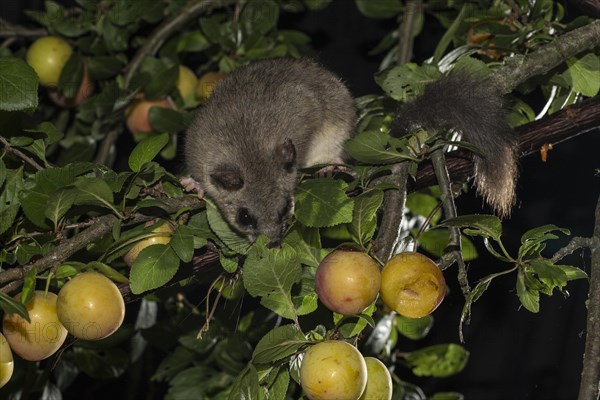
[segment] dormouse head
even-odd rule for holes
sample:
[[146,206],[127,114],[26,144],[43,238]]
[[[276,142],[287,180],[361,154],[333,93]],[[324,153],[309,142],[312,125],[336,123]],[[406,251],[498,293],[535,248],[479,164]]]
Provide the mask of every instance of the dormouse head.
[[207,192],[218,206],[227,222],[235,229],[246,236],[253,242],[260,234],[264,234],[269,240],[269,247],[275,247],[279,246],[286,228],[286,224],[294,209],[294,201],[293,197],[296,184],[296,153],[294,145],[290,139],[285,139],[266,153],[262,151],[262,158],[258,151],[248,157],[248,153],[253,153],[250,149],[237,159],[217,164],[208,171],[208,179]]

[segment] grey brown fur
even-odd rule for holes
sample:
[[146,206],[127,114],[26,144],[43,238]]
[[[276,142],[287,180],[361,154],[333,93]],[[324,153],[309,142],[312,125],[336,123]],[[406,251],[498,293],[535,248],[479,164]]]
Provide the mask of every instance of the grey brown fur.
[[419,127],[429,130],[452,129],[460,131],[464,137],[483,153],[483,157],[475,156],[475,184],[478,191],[501,217],[508,216],[515,201],[515,187],[517,175],[518,158],[516,153],[517,145],[517,138],[513,130],[508,126],[501,96],[483,81],[460,73],[453,73],[428,85],[422,95],[400,107],[392,126],[392,132],[398,135]]
[[344,156],[343,144],[354,132],[356,121],[356,110],[352,96],[337,77],[314,62],[305,60],[278,59],[257,62],[232,73],[217,85],[207,105],[201,108],[186,135],[185,155],[188,170],[209,197],[215,202],[230,225],[253,240],[260,234],[265,234],[274,245],[281,239],[288,219],[293,211],[293,200],[298,168],[316,165],[342,163]]

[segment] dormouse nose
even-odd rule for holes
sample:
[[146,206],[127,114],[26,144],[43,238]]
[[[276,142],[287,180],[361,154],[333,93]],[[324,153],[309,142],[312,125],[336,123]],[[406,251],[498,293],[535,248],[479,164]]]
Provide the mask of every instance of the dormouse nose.
[[281,239],[276,239],[278,240],[269,241],[271,242],[267,243],[266,247],[270,249],[275,248],[281,248]]

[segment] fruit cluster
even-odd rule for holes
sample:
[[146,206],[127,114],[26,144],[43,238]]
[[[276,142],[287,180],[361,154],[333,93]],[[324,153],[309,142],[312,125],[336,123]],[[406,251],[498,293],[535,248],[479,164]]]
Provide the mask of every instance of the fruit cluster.
[[[37,361],[45,359],[56,353],[63,344],[68,333],[78,339],[95,341],[108,337],[120,327],[124,319],[125,307],[120,291],[112,281],[102,274],[95,272],[83,272],[70,279],[60,290],[58,294],[42,291],[35,291],[33,297],[25,306],[28,312],[30,321],[15,313],[5,315],[2,322],[3,334],[0,334],[0,388],[9,381],[13,371],[13,362],[12,351],[27,361]],[[14,299],[19,301],[22,294],[18,294]]]
[[[386,307],[406,317],[413,318],[423,317],[434,311],[444,298],[446,290],[444,277],[437,265],[426,256],[413,252],[400,253],[389,260],[381,271],[375,261],[367,254],[363,252],[344,249],[332,251],[319,265],[315,277],[315,288],[321,302],[330,310],[343,315],[357,315],[374,302],[379,293]],[[363,357],[355,347],[343,341],[324,341],[309,348],[303,356],[300,373],[300,380],[302,388],[307,397],[312,400],[344,399],[361,400],[390,400],[392,396],[392,383],[389,371],[380,360],[370,357]]]

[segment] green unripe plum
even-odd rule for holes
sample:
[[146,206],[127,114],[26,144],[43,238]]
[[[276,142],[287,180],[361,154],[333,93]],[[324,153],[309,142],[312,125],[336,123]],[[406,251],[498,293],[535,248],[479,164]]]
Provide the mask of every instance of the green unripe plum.
[[367,369],[367,382],[365,390],[359,400],[392,400],[392,389],[393,389],[391,376],[387,368],[379,359],[372,357],[364,357]]
[[65,40],[59,37],[51,36],[47,36],[36,40],[29,48],[26,55],[26,61],[34,70],[38,76],[40,84],[44,86],[53,87],[57,86],[63,68],[72,54],[72,48]]
[[375,300],[380,289],[381,281],[381,272],[374,260],[368,255],[360,251],[335,250],[323,259],[317,269],[315,277],[315,289],[321,302],[330,310],[345,315],[359,314]]
[[304,355],[300,370],[300,381],[303,391],[310,400],[358,400],[363,392],[367,382],[367,367],[364,359],[360,353],[354,346],[342,341],[324,341],[309,348]]

